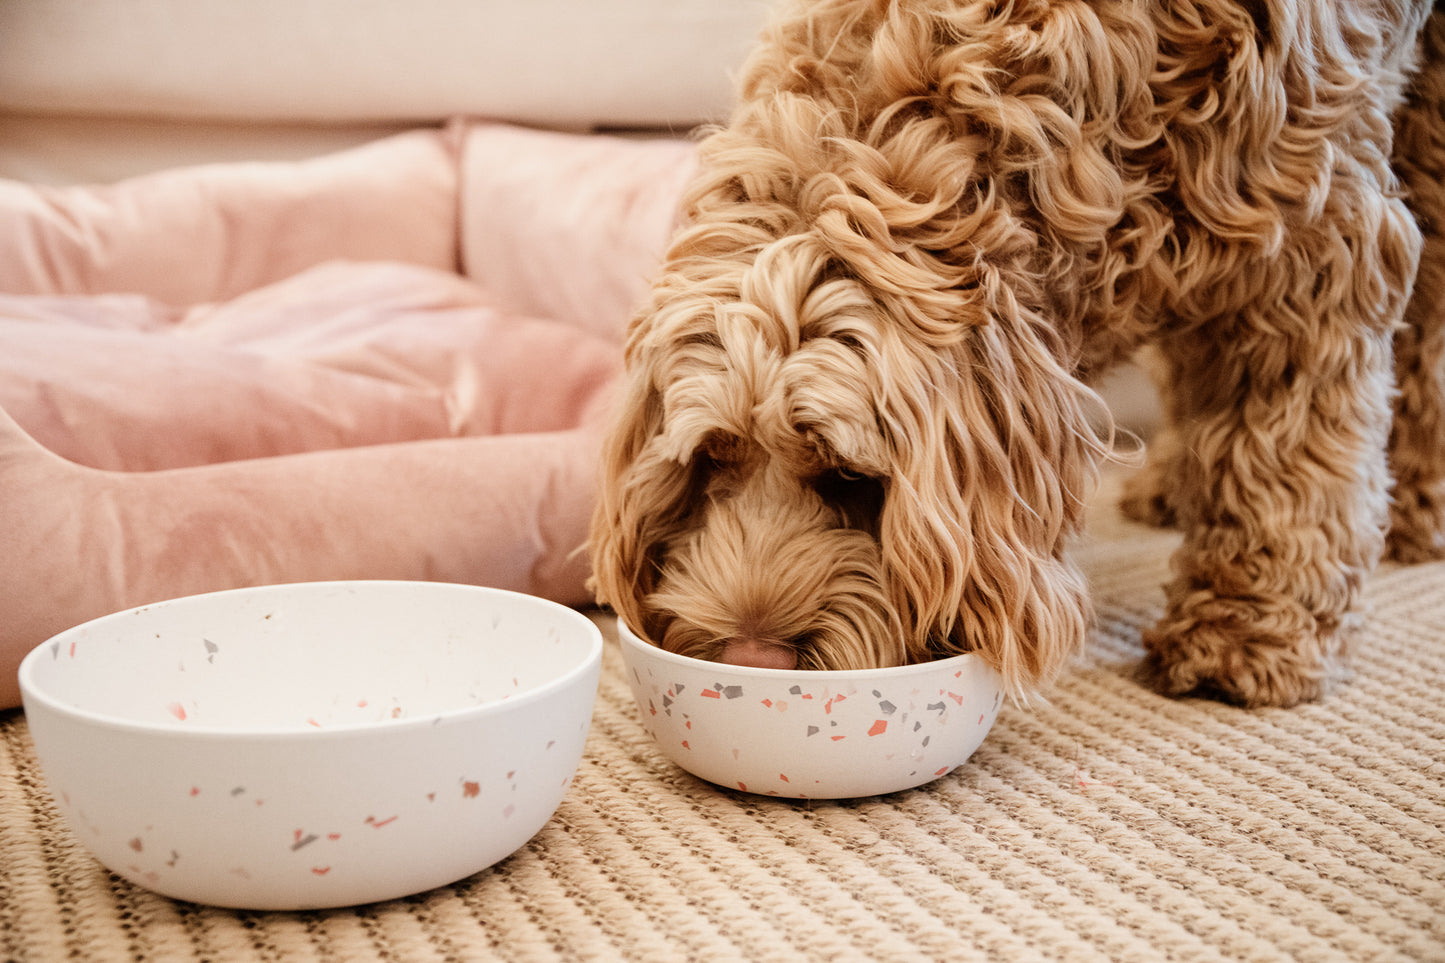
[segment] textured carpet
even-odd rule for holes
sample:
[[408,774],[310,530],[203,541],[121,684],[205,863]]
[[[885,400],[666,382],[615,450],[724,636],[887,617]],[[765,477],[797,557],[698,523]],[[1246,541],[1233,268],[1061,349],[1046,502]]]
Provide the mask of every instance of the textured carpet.
[[609,648],[589,746],[574,785],[553,820],[520,852],[470,880],[409,899],[348,910],[290,914],[233,912],[177,903],[114,879],[91,860],[60,821],[35,765],[22,715],[0,716],[0,960],[658,960],[1308,960],[1445,960],[1445,565],[1381,570],[1368,586],[1376,613],[1350,681],[1318,704],[1282,711],[1244,711],[1199,700],[1162,700],[1133,682],[1141,630],[1161,607],[1160,583],[1177,537],[1124,524],[1101,504],[1082,552],[1098,595],[1099,621],[1092,650],[1043,709],[1007,709],[970,763],[923,789],[842,803],[783,801],[717,789],[679,771],[658,754],[637,720],[613,644]]

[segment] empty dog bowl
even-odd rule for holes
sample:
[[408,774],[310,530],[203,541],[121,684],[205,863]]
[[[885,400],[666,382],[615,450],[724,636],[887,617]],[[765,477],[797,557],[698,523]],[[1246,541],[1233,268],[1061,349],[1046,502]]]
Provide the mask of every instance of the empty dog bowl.
[[464,878],[506,857],[536,834],[557,808],[580,761],[595,698],[602,646],[597,627],[580,613],[534,597],[471,586],[415,582],[332,582],[267,586],[188,597],[104,617],[63,632],[26,655],[19,676],[28,723],[46,780],[74,832],[107,868],[137,884],[175,898],[242,909],[295,909],[343,906],[405,896]]
[[644,725],[667,757],[692,774],[719,785],[759,794],[801,798],[846,798],[887,793],[922,785],[945,774],[968,760],[992,727],[1004,697],[998,673],[973,654],[928,663],[872,670],[784,670],[726,665],[682,656],[653,646],[619,623],[619,634],[627,676]]

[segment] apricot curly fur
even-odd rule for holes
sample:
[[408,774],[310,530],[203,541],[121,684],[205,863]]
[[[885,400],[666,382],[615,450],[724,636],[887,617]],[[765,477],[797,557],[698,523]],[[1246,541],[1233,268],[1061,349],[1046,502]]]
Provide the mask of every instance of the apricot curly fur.
[[[966,650],[982,654],[1020,700],[1045,689],[1084,642],[1090,617],[1087,585],[1069,554],[1090,485],[1113,448],[1110,422],[1090,384],[1110,366],[1149,344],[1165,370],[1171,434],[1130,504],[1185,529],[1163,619],[1146,637],[1149,676],[1166,693],[1204,691],[1248,704],[1290,704],[1321,693],[1359,620],[1361,583],[1382,552],[1390,486],[1385,451],[1395,403],[1394,469],[1404,478],[1392,545],[1439,546],[1442,526],[1440,319],[1440,15],[1425,34],[1426,68],[1409,88],[1430,3],[1250,0],[817,0],[792,3],[777,16],[744,69],[736,113],[702,142],[700,172],[683,201],[684,223],[627,338],[628,380],[606,448],[590,547],[597,598],[658,645],[703,658],[836,669],[919,661]],[[1406,312],[1423,242],[1391,163],[1393,150],[1425,229],[1421,294]],[[1404,319],[1420,331],[1413,351],[1400,352],[1401,391],[1394,393],[1392,338]]]

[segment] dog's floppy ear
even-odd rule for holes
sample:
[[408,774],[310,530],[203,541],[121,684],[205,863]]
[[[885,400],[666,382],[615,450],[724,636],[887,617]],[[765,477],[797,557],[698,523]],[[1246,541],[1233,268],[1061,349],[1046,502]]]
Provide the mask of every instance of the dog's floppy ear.
[[[686,501],[688,478],[683,466],[660,455],[657,442],[663,419],[662,397],[647,378],[629,378],[627,395],[619,400],[613,423],[605,438],[600,457],[601,481],[589,538],[592,574],[589,585],[599,604],[610,605],[632,629],[646,634],[639,601],[653,590],[655,574],[654,551]],[[670,514],[665,506],[675,506]]]
[[[610,605],[632,629],[646,636],[654,633],[641,602],[656,589],[661,557],[669,541],[690,524],[691,516],[700,509],[699,491],[706,479],[707,460],[696,455],[711,434],[715,419],[707,386],[718,365],[719,345],[711,335],[653,338],[649,331],[654,317],[644,313],[630,334],[626,357],[630,374],[601,448],[599,497],[593,514],[589,544],[593,574],[589,586],[600,604]],[[685,299],[672,313],[711,315]],[[672,317],[660,327],[667,328],[678,318]]]
[[951,347],[923,346],[901,339],[894,344],[893,375],[883,387],[881,415],[893,465],[880,531],[886,587],[908,630],[910,652],[918,659],[975,650],[1000,671],[1009,694],[1018,702],[1045,688],[1083,643],[1091,614],[1083,575],[1068,558],[1066,546],[1081,524],[1085,493],[1111,443],[1089,419],[1090,411],[1103,411],[1103,403],[1058,361],[1060,351],[1038,327],[1009,330],[997,322],[969,329]]

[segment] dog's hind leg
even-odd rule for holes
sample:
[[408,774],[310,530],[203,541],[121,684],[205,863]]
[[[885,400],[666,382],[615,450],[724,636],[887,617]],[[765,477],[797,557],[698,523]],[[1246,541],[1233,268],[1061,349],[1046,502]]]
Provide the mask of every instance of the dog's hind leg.
[[1422,35],[1422,62],[1406,103],[1396,115],[1394,165],[1407,191],[1407,201],[1419,223],[1424,240],[1414,292],[1405,314],[1406,326],[1395,336],[1395,368],[1398,391],[1389,449],[1395,484],[1390,512],[1389,554],[1400,561],[1415,562],[1445,557],[1445,11],[1436,10]]

